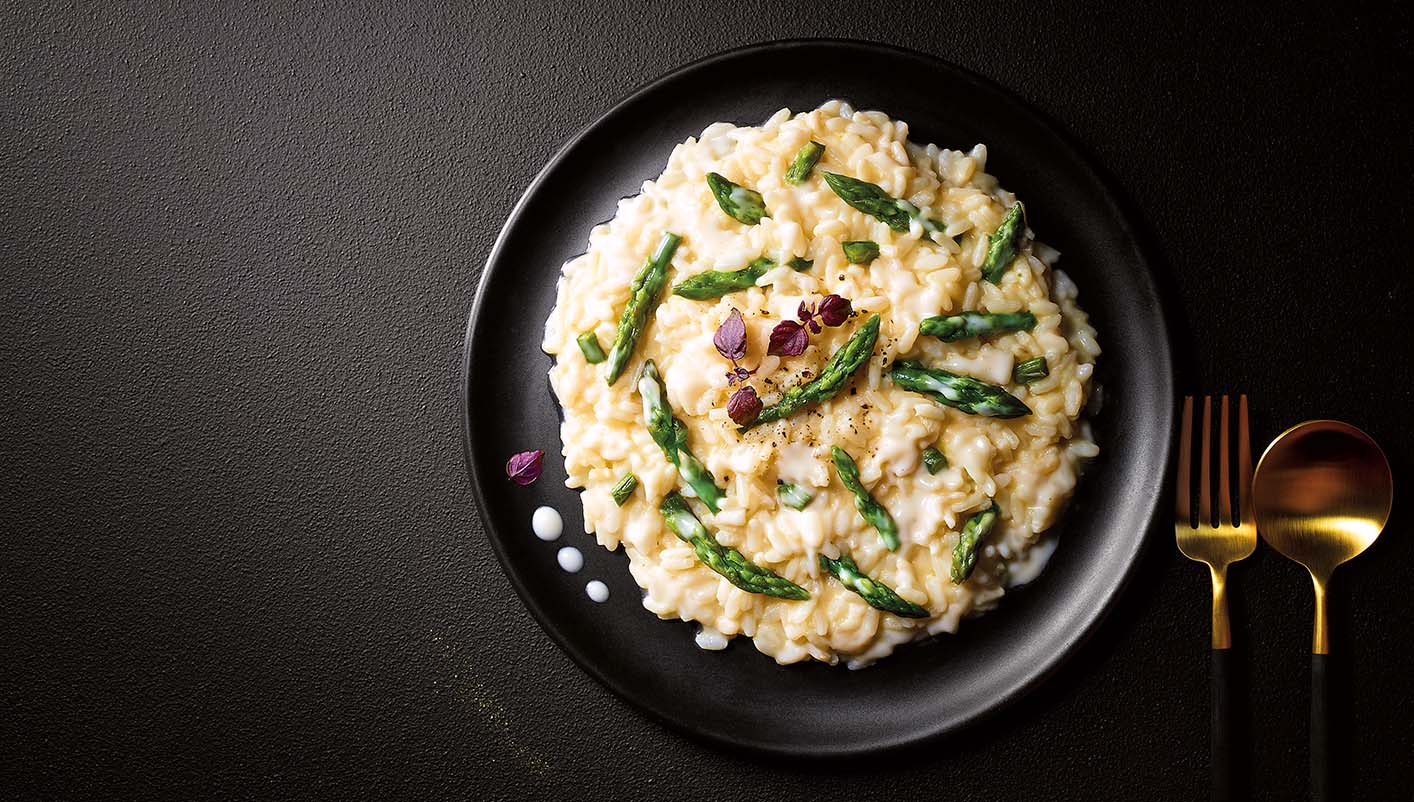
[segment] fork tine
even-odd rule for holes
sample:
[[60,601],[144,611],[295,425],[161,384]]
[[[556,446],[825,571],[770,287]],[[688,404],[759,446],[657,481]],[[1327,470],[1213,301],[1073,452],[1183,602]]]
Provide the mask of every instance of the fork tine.
[[1211,396],[1204,396],[1202,427],[1199,502],[1199,515],[1200,525],[1211,525],[1212,521],[1210,457],[1211,433]]
[[1175,517],[1177,522],[1191,526],[1192,520],[1192,511],[1190,491],[1191,473],[1192,410],[1193,402],[1192,396],[1185,396],[1183,405],[1176,483],[1176,502]]
[[1238,428],[1239,432],[1238,454],[1239,464],[1239,508],[1243,524],[1254,524],[1255,520],[1251,499],[1253,472],[1249,434],[1247,395],[1243,394],[1239,396]]
[[1219,461],[1219,497],[1218,501],[1220,525],[1237,525],[1232,513],[1230,480],[1229,411],[1229,397],[1223,394],[1221,402],[1218,457]]

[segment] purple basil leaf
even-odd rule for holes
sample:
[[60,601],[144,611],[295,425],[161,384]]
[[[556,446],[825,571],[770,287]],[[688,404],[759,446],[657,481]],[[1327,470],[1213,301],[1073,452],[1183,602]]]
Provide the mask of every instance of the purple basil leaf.
[[526,486],[537,480],[541,474],[544,453],[542,449],[517,453],[508,460],[506,467],[507,476],[518,485]]
[[733,361],[744,358],[746,351],[746,328],[741,314],[738,309],[733,309],[728,317],[719,327],[714,336],[713,341],[716,348],[723,357]]
[[808,322],[812,317],[814,313],[813,305],[808,305],[803,299],[798,306],[797,317],[802,323]]
[[820,303],[818,313],[821,320],[828,326],[834,327],[843,324],[853,311],[851,301],[835,294],[829,294]]
[[809,336],[806,330],[798,322],[786,320],[778,323],[771,333],[768,354],[780,356],[795,356],[803,353],[808,343]]
[[814,316],[805,323],[811,334],[819,334],[823,328]]
[[762,404],[754,388],[749,385],[745,385],[735,392],[729,399],[727,409],[729,415],[734,422],[743,426],[755,421],[762,409]]

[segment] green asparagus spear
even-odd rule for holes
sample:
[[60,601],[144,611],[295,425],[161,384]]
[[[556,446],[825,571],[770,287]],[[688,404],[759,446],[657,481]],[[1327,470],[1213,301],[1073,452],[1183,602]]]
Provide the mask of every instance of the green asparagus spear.
[[818,557],[821,568],[835,576],[846,588],[862,597],[871,607],[900,616],[914,618],[924,618],[930,615],[927,609],[899,597],[895,591],[886,585],[863,574],[849,555],[843,553],[838,560],[832,560],[823,554]]
[[840,480],[855,498],[855,506],[864,520],[876,529],[886,547],[891,551],[898,550],[900,543],[897,525],[889,513],[861,484],[857,465],[850,455],[838,446],[832,448],[832,459]]
[[720,208],[729,216],[747,225],[757,225],[763,217],[768,216],[761,193],[736,184],[718,173],[712,172],[706,175],[707,182]]
[[918,210],[910,204],[893,197],[876,184],[840,174],[822,171],[826,182],[833,192],[850,206],[883,222],[896,232],[908,232],[910,219],[918,214]]
[[1018,201],[1007,213],[997,230],[988,239],[988,247],[982,270],[982,278],[996,285],[1015,261],[1019,252],[1019,246],[1025,227],[1023,205]]
[[780,481],[777,486],[778,497],[784,505],[797,510],[802,510],[811,503],[814,497],[812,493],[797,485],[788,482]]
[[792,269],[798,272],[804,272],[810,270],[813,265],[813,260],[808,260],[802,257],[797,257],[788,262],[788,266]]
[[827,401],[839,393],[856,370],[865,363],[872,353],[879,334],[880,320],[879,315],[873,315],[835,352],[813,380],[786,390],[776,402],[764,408],[755,420],[738,430],[744,432],[755,426],[784,418],[810,405]]
[[667,270],[673,254],[681,241],[681,237],[670,232],[664,232],[654,252],[635,277],[631,285],[629,298],[623,312],[608,356],[606,378],[608,384],[613,385],[625,369],[639,338],[646,327],[648,319],[658,304],[667,278]]
[[595,333],[591,330],[582,333],[578,336],[576,341],[587,363],[596,364],[605,361],[606,356]]
[[863,241],[848,241],[842,242],[842,248],[848,262],[852,264],[867,264],[877,259],[880,253],[879,245],[872,241],[865,240]]
[[659,511],[669,529],[680,539],[692,545],[698,559],[737,587],[746,591],[789,600],[804,600],[810,597],[805,589],[767,569],[751,562],[737,550],[719,543],[694,514],[686,500],[676,492],[670,492],[662,501]]
[[786,182],[795,185],[800,184],[807,180],[811,171],[819,161],[825,151],[825,146],[817,142],[810,141],[799,150],[785,176]]
[[988,508],[974,515],[966,522],[953,551],[951,574],[952,581],[960,583],[968,579],[975,568],[979,543],[992,529],[1001,513],[1000,508],[993,502]]
[[735,271],[706,271],[694,275],[677,284],[673,289],[673,294],[693,300],[709,300],[732,292],[751,288],[767,272],[776,266],[775,262],[768,258],[762,257],[752,261],[745,268]]
[[936,337],[946,342],[952,342],[971,338],[1016,331],[1031,331],[1037,320],[1031,312],[1001,313],[962,312],[954,315],[928,317],[920,321],[919,334]]
[[937,448],[933,446],[929,446],[922,452],[922,460],[926,469],[930,475],[935,475],[949,465],[944,454]]
[[896,232],[908,232],[910,220],[917,218],[927,234],[927,238],[936,240],[934,235],[940,234],[945,227],[941,221],[922,217],[920,210],[908,201],[892,197],[879,185],[855,178],[834,173],[822,171],[826,181],[834,193],[852,207],[883,222]]
[[915,362],[902,361],[894,363],[890,374],[894,383],[904,389],[924,394],[941,404],[953,407],[969,414],[1001,418],[1013,418],[1030,414],[1030,408],[1002,388],[968,376],[957,375],[942,369],[928,369]]
[[611,496],[618,507],[623,506],[629,499],[632,495],[638,484],[638,479],[635,474],[630,472],[625,474],[611,490]]
[[1013,371],[1013,381],[1019,384],[1030,384],[1048,376],[1050,371],[1045,357],[1036,357],[1016,364]]
[[649,360],[644,364],[643,374],[638,383],[638,389],[643,402],[644,420],[652,438],[660,447],[671,464],[677,468],[680,477],[713,513],[719,512],[720,501],[726,493],[717,486],[712,474],[687,447],[687,433],[685,425],[673,416],[667,401],[665,386],[654,361]]

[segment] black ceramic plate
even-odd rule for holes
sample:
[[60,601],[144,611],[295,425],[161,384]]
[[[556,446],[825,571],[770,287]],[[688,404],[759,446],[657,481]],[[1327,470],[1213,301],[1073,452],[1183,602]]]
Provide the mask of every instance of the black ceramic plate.
[[[1095,174],[1051,126],[1011,94],[960,68],[916,54],[865,43],[804,41],[746,48],[696,62],[641,89],[582,132],[545,167],[509,217],[489,258],[468,326],[463,387],[467,453],[477,503],[492,544],[511,582],[542,627],[583,668],[621,696],[673,727],[735,746],[800,755],[835,755],[876,750],[955,730],[1032,689],[1080,644],[1115,600],[1139,555],[1164,473],[1173,412],[1170,349],[1152,277],[1124,217]],[[663,621],[643,608],[623,554],[606,552],[584,534],[577,493],[564,487],[556,405],[546,379],[551,359],[540,350],[543,322],[552,308],[561,264],[585,250],[590,228],[614,215],[617,201],[663,170],[673,146],[717,120],[756,125],[781,108],[806,111],[833,97],[909,122],[911,139],[965,150],[980,141],[989,146],[988,170],[1025,200],[1032,228],[1063,253],[1061,265],[1077,282],[1104,349],[1097,376],[1105,400],[1094,426],[1103,455],[1091,464],[1062,523],[1062,545],[1041,577],[980,619],[964,621],[958,635],[909,646],[864,671],[806,663],[781,668],[741,637],[722,653],[698,650],[692,624]],[[544,476],[529,488],[514,487],[503,474],[511,453],[537,447],[547,452]],[[531,512],[542,503],[563,511],[566,535],[557,543],[542,543],[530,533]],[[563,545],[577,546],[586,556],[584,571],[571,576],[558,568],[554,552]],[[608,603],[595,604],[585,596],[586,581],[604,580],[612,591]]]

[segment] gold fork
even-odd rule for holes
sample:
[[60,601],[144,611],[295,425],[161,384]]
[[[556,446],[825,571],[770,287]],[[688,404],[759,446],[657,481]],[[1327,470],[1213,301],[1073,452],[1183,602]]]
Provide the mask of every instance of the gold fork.
[[1226,594],[1227,566],[1249,556],[1255,549],[1257,533],[1251,500],[1252,468],[1246,395],[1238,396],[1238,476],[1239,514],[1234,515],[1229,453],[1229,398],[1225,394],[1220,401],[1218,520],[1213,519],[1210,446],[1211,442],[1211,395],[1203,398],[1203,411],[1197,523],[1193,524],[1191,490],[1191,457],[1193,396],[1184,397],[1176,485],[1175,531],[1178,548],[1186,557],[1209,565],[1212,584],[1212,696],[1211,700],[1213,800],[1235,799],[1229,714],[1228,651],[1232,643]]

